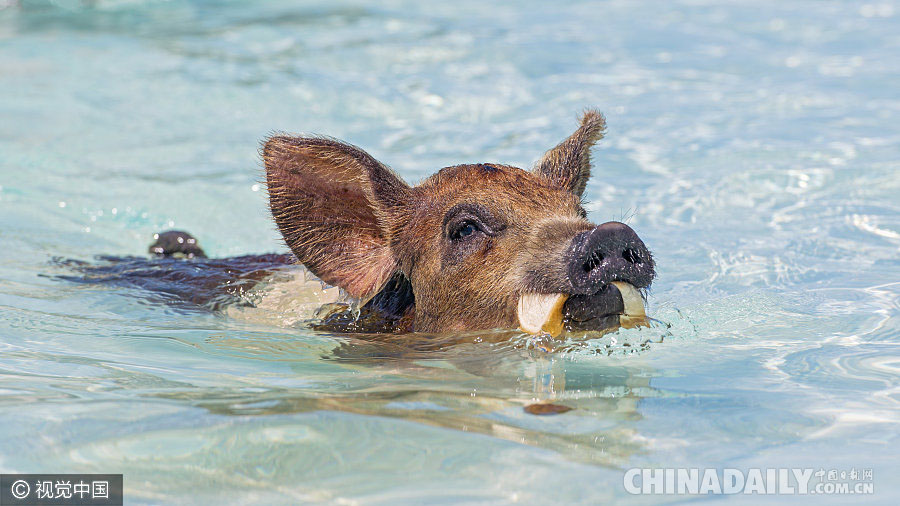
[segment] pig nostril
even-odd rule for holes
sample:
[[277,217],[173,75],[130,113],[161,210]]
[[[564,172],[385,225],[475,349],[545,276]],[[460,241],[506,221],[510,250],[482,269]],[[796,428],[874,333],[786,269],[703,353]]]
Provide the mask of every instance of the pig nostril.
[[604,258],[602,254],[598,251],[594,251],[588,258],[586,262],[582,265],[585,272],[590,272],[600,265]]
[[632,264],[641,264],[642,260],[635,250],[631,248],[626,248],[622,254],[623,258],[628,262]]

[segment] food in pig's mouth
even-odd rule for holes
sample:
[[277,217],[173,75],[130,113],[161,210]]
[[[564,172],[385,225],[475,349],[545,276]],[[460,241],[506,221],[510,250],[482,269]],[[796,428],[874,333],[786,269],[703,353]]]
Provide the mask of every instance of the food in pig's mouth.
[[533,334],[547,333],[554,337],[563,331],[563,307],[568,297],[567,295],[558,293],[549,294],[533,293],[525,293],[520,296],[517,307],[517,314],[520,327],[523,331]]
[[548,334],[555,337],[562,333],[564,328],[571,330],[608,330],[620,327],[631,328],[648,324],[642,297],[638,289],[629,283],[614,281],[592,295],[579,295],[526,293],[521,296],[517,307],[520,330],[533,334]]

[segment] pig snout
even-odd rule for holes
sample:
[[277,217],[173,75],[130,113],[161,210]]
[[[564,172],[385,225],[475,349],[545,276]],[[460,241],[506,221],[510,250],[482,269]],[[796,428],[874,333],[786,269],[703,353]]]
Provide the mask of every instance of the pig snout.
[[628,226],[619,222],[607,222],[591,230],[582,232],[575,236],[570,245],[567,272],[573,295],[590,295],[602,290],[613,281],[620,281],[628,283],[640,289],[649,286],[655,274],[653,261],[650,252],[635,232]]

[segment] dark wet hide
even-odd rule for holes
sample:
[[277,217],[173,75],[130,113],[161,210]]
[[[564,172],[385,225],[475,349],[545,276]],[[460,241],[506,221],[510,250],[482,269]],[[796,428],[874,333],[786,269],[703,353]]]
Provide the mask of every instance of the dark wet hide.
[[415,300],[410,282],[404,275],[396,273],[384,286],[381,291],[356,312],[348,307],[338,309],[322,315],[321,321],[312,325],[315,330],[335,332],[370,333],[394,333],[411,331]]
[[[252,292],[262,281],[288,269],[297,267],[295,257],[290,254],[265,254],[216,259],[198,258],[188,259],[161,257],[157,258],[98,256],[95,263],[69,259],[55,259],[53,263],[75,274],[58,274],[55,278],[75,283],[137,289],[141,291],[140,295],[153,302],[163,303],[182,310],[219,311],[229,306],[254,306]],[[319,315],[322,319],[312,324],[312,328],[326,332],[373,334],[405,332],[411,328],[414,302],[411,286],[403,275],[395,275],[383,289],[357,312],[352,310],[348,304],[333,304],[332,311]],[[277,283],[277,278],[267,280]]]
[[266,254],[262,255],[250,255],[220,259],[193,258],[189,259],[98,256],[95,263],[66,259],[55,259],[53,263],[74,272],[70,274],[55,275],[57,279],[77,283],[140,289],[145,290],[149,299],[159,300],[182,309],[218,311],[230,305],[253,306],[248,293],[262,280],[294,264],[296,260],[292,254]]

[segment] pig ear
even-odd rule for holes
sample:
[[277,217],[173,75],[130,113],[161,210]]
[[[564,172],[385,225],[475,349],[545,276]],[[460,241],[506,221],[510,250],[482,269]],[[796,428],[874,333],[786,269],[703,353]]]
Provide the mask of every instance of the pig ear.
[[575,132],[551,150],[547,151],[535,167],[534,171],[552,183],[568,190],[579,196],[584,192],[591,171],[590,151],[592,146],[603,137],[605,128],[605,119],[599,111],[593,110],[587,110],[581,119],[581,125]]
[[390,245],[390,233],[397,209],[408,199],[410,188],[386,167],[360,149],[332,139],[274,136],[265,141],[263,151],[271,213],[286,243],[301,262],[314,274],[327,283],[341,287],[354,297],[365,299],[377,293],[399,267]]

